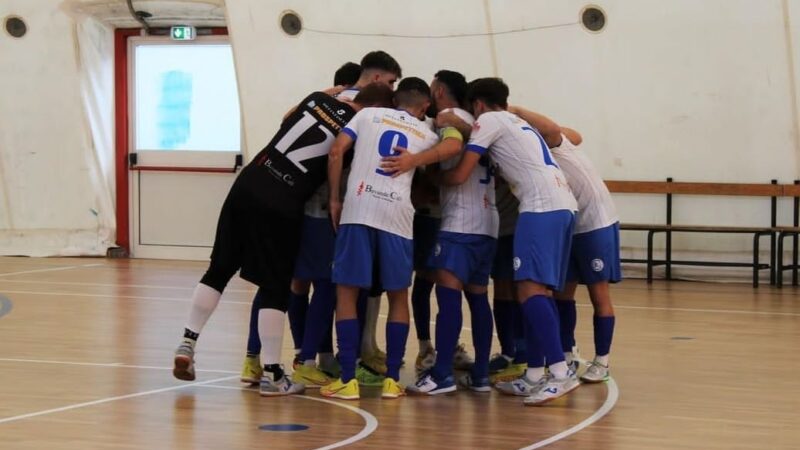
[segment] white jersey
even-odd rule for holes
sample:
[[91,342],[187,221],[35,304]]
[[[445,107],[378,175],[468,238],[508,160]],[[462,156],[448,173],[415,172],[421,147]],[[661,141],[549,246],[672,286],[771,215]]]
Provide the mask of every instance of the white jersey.
[[[463,184],[456,186],[441,186],[440,191],[442,214],[441,230],[456,233],[486,235],[496,238],[498,234],[499,219],[495,201],[495,190],[494,169],[487,155],[482,155],[480,165],[474,169],[468,178]],[[467,123],[475,122],[473,116],[461,108],[453,108],[451,111]],[[442,169],[446,170],[457,166],[463,155],[463,153],[440,163]]]
[[498,168],[499,173],[509,184],[512,192],[520,202],[519,212],[547,212],[561,210],[576,211],[577,204],[562,172],[553,160],[546,144],[538,132],[517,116],[506,111],[495,111],[482,114],[474,124],[467,150],[476,152],[482,155],[488,153]]
[[573,144],[564,135],[561,145],[550,150],[565,176],[577,200],[579,212],[576,217],[575,228],[575,234],[588,232],[609,226],[619,221],[613,200],[607,187],[586,153]]
[[422,122],[404,111],[387,108],[365,108],[360,111],[343,130],[355,140],[354,155],[346,191],[341,221],[342,224],[361,224],[392,233],[408,239],[413,239],[413,221],[414,209],[410,197],[413,170],[394,178],[388,173],[380,169],[382,158],[393,154],[393,147],[399,146],[406,148],[411,153],[417,153],[426,150],[438,142],[438,136]]

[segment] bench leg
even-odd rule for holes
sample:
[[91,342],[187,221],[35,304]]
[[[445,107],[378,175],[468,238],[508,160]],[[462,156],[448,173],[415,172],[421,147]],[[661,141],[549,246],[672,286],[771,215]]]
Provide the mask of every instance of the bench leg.
[[672,260],[671,256],[672,242],[672,234],[668,231],[666,234],[666,263],[665,276],[667,280],[672,280],[671,271],[671,264]]
[[646,263],[647,283],[651,284],[653,280],[653,235],[654,235],[653,231],[649,231],[647,239],[647,259]]
[[778,238],[776,260],[776,285],[779,289],[783,287],[783,273],[784,269],[783,262],[783,253],[784,239],[786,235],[784,233],[780,233]]
[[754,288],[757,288],[759,284],[759,248],[761,233],[754,233],[753,252],[753,276],[752,283]]
[[770,246],[771,261],[770,280],[770,284],[775,285],[777,282],[777,271],[775,270],[775,266],[774,262],[777,255],[775,253],[777,233],[771,233]]
[[800,234],[794,232],[793,239],[792,261],[793,265],[792,278],[792,283],[794,286],[798,285],[798,252],[798,238]]

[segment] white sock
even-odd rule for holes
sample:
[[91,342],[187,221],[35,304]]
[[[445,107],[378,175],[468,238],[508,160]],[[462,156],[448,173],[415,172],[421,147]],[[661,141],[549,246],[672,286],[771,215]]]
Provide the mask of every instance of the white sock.
[[262,344],[261,357],[261,364],[266,365],[279,364],[281,360],[281,354],[284,331],[285,313],[275,309],[264,308],[259,310],[258,321],[258,326],[259,336]]
[[429,349],[433,349],[433,346],[430,340],[419,340],[419,351],[420,353],[424,353]]
[[214,289],[204,284],[200,283],[195,288],[192,298],[192,304],[186,328],[196,333],[200,333],[219,303],[222,294]]
[[378,348],[376,340],[376,333],[378,317],[380,310],[380,297],[368,297],[367,304],[364,331],[362,336],[361,351],[361,355],[368,355],[374,353]]
[[525,375],[528,380],[534,381],[538,380],[545,375],[544,367],[538,367],[534,368],[528,367],[526,370],[526,375]]
[[604,366],[608,367],[609,363],[609,354],[601,356],[597,354],[594,359],[594,360]]
[[550,372],[555,378],[562,379],[567,377],[568,371],[568,367],[565,361],[560,362],[549,366]]

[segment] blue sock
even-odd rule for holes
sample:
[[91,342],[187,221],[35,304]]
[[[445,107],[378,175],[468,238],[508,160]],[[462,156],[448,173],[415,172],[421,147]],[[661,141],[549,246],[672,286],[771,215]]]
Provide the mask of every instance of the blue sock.
[[538,341],[536,334],[530,326],[525,327],[525,336],[526,348],[524,354],[520,356],[519,362],[515,359],[514,363],[517,364],[525,362],[529,368],[536,368],[545,367],[545,358]]
[[495,326],[500,344],[502,354],[511,357],[515,356],[514,333],[514,301],[494,299],[493,308]]
[[341,380],[346,383],[355,378],[355,372],[359,346],[359,340],[358,319],[337,320],[336,326],[339,354],[339,360],[341,367]]
[[594,334],[594,338],[596,355],[600,356],[604,356],[609,354],[612,341],[615,323],[615,316],[607,316],[603,317],[597,316],[593,316]]
[[481,380],[488,377],[488,367],[491,349],[493,327],[492,316],[492,311],[489,305],[488,297],[488,293],[479,294],[475,294],[467,292],[465,295],[469,304],[471,313],[472,337],[475,350],[475,362],[473,366],[471,375],[474,380]]
[[433,286],[432,282],[420,276],[415,276],[411,297],[411,302],[417,337],[420,340],[430,340],[430,297]]
[[453,359],[463,322],[461,307],[461,301],[462,295],[461,291],[437,285],[436,290],[437,301],[439,309],[437,316],[435,331],[436,360],[432,372],[435,378],[442,379],[452,375]]
[[308,307],[308,293],[300,294],[290,293],[288,309],[288,317],[295,350],[302,347],[303,336],[305,327],[306,315]]
[[526,324],[534,333],[537,346],[543,353],[548,367],[565,360],[561,347],[560,338],[559,323],[553,308],[548,297],[541,295],[534,295],[526,300],[522,305],[522,309],[526,320]]
[[574,299],[572,300],[554,300],[558,311],[560,335],[561,343],[563,352],[571,352],[575,344],[575,331],[577,319],[576,303]]
[[319,280],[314,282],[314,289],[306,316],[305,331],[302,342],[302,349],[299,356],[301,361],[316,359],[316,354],[328,331],[329,330],[335,307],[335,286],[328,280]]
[[258,329],[259,301],[257,301],[258,292],[252,303],[249,326],[249,330],[247,348],[247,356],[259,356],[261,349],[261,344]]
[[387,322],[386,328],[387,346],[387,371],[386,376],[399,382],[399,372],[405,352],[406,343],[410,328],[408,323],[396,322]]
[[512,310],[513,312],[513,332],[515,347],[514,364],[526,363],[528,357],[527,352],[527,345],[525,320],[521,305],[519,302],[514,301]]

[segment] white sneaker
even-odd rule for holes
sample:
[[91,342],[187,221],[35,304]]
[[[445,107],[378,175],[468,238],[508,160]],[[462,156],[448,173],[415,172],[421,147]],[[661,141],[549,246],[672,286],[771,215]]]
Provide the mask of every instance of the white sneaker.
[[580,378],[580,380],[589,383],[599,383],[608,380],[609,372],[609,367],[603,365],[595,360],[590,362],[586,371]]
[[419,394],[435,395],[453,392],[457,389],[452,376],[448,376],[444,380],[436,381],[430,373],[425,373],[420,376],[414,385],[407,386],[406,389],[411,392]]
[[495,388],[502,393],[507,395],[522,396],[528,396],[533,394],[538,388],[542,384],[546,381],[546,376],[544,376],[538,380],[534,381],[527,378],[526,373],[521,376],[511,381],[505,382],[500,382],[495,384]]
[[175,378],[186,381],[191,381],[195,380],[194,357],[194,349],[192,345],[185,341],[183,341],[175,351],[173,373]]
[[536,390],[530,395],[523,400],[524,406],[538,406],[558,398],[581,386],[574,372],[570,370],[565,378],[556,378],[551,375],[547,377],[543,383],[539,384]]
[[456,370],[470,370],[474,364],[474,360],[466,351],[463,344],[459,344],[456,348],[453,359],[453,368]]
[[285,374],[277,381],[273,381],[270,374],[269,376],[266,371],[261,379],[260,386],[260,396],[283,396],[303,393],[305,389],[304,385],[300,383],[293,383],[289,376]]

